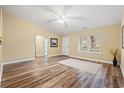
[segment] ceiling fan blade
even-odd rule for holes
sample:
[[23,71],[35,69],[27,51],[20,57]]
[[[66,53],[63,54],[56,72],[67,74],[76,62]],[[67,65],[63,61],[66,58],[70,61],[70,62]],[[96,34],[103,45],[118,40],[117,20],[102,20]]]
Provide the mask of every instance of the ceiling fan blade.
[[51,9],[46,6],[42,6],[42,8],[56,15],[58,15],[55,11]]
[[58,19],[53,18],[55,19],[51,19],[47,21],[44,22],[46,23],[50,23],[56,21]]
[[63,8],[62,13],[65,15],[67,15],[67,12],[71,9],[71,5],[64,5]]
[[68,25],[66,21],[64,20],[65,27],[69,26]]
[[78,20],[84,20],[84,18],[82,17],[77,17],[71,16],[67,16],[67,19],[71,19]]

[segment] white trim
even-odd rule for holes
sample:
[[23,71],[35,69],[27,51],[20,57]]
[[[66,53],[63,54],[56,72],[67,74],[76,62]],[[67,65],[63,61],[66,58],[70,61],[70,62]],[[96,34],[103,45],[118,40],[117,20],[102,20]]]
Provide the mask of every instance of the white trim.
[[44,55],[38,55],[35,57],[42,57],[46,55]]
[[[8,62],[4,62],[0,64],[1,68],[0,66],[0,85],[1,87],[1,82],[3,69],[3,66],[7,64],[17,63],[26,61],[35,60],[35,58],[30,58],[26,59],[16,60]],[[52,57],[61,55],[63,54],[59,54],[57,55],[51,55],[47,57]]]
[[94,61],[99,62],[111,64],[113,63],[111,61],[101,60],[97,59],[87,58],[75,56],[68,56],[71,57],[77,58],[81,59]]
[[[69,37],[67,35],[63,35],[65,36],[62,36],[62,44],[61,42],[62,46],[62,51],[61,49],[62,54],[68,56],[69,54]],[[65,50],[63,49],[68,48]]]
[[3,65],[1,63],[0,68],[0,78],[2,75]]
[[2,79],[1,81],[2,78],[3,66],[1,62],[0,67],[0,86],[1,88],[1,83]]
[[26,59],[16,60],[8,62],[4,62],[0,64],[1,68],[0,66],[0,85],[1,87],[1,82],[3,69],[3,66],[7,64],[17,63],[26,61],[35,60],[35,58],[30,58]]
[[54,57],[64,55],[62,54],[59,54],[55,55],[49,55],[46,57]]
[[122,64],[120,64],[120,66],[123,77],[124,79],[124,72]]
[[3,62],[3,65],[9,64],[22,62],[26,61],[35,60],[35,58],[27,58],[29,59],[24,59],[11,61],[7,62]]
[[[1,63],[4,65],[9,64],[22,62],[26,61],[35,60],[35,58],[29,58],[25,59],[17,60],[6,62]],[[56,55],[51,55],[46,57],[49,57],[61,56],[63,54],[58,54]]]

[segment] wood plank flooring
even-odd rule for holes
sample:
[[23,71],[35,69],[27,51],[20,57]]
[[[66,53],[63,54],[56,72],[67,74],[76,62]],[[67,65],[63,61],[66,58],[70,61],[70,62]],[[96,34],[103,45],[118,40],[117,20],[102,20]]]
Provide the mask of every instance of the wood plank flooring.
[[114,65],[97,62],[98,64],[102,64],[102,66],[99,71],[95,74],[93,74],[77,70],[77,69],[64,65],[57,63],[57,62],[61,60],[67,59],[70,57],[64,56],[55,56],[57,57],[52,57],[48,58],[44,57],[38,57],[35,59],[37,60],[18,63],[17,63],[5,65],[4,66],[3,70],[1,87],[8,88],[119,88],[124,87],[124,80],[119,66],[115,67],[112,66]]

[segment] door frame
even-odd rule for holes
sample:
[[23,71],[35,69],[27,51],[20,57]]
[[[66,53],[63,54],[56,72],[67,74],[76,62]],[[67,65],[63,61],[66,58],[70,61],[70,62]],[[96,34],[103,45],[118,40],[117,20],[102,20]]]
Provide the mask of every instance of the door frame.
[[[63,36],[62,39],[62,54],[68,56],[69,56],[69,37],[67,36]],[[64,54],[63,50],[64,52],[63,48],[64,44],[63,46],[63,39],[66,38],[68,39],[67,43],[68,41],[67,47],[68,51],[66,55],[66,53]]]
[[34,57],[36,58],[37,57],[36,54],[36,38],[37,36],[41,36],[46,39],[47,43],[47,55],[45,55],[45,52],[43,56],[48,56],[48,38],[42,35],[36,35],[34,39]]

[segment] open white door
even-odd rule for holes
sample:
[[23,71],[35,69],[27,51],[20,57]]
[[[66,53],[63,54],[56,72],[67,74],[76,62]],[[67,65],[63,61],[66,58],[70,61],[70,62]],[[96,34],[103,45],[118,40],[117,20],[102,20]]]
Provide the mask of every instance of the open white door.
[[48,53],[48,42],[47,38],[45,38],[44,43],[45,43],[44,47],[45,51],[43,52],[45,52],[45,56],[49,55],[48,54],[47,51]]
[[35,44],[36,48],[35,46],[36,50],[35,48],[36,51],[35,56],[47,56],[47,53],[48,49],[47,51],[48,46],[47,48],[48,42],[47,44],[48,41],[46,37],[38,35],[37,37],[36,35],[36,46]]
[[63,36],[65,37],[62,37],[62,51],[63,55],[67,55],[68,57],[69,53],[69,38],[67,36]]

